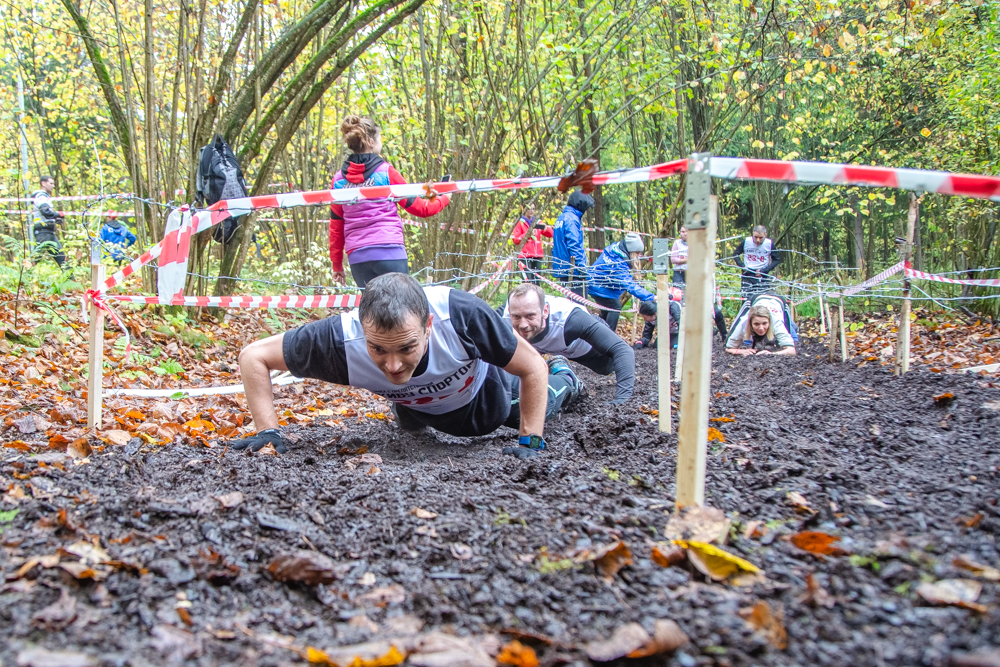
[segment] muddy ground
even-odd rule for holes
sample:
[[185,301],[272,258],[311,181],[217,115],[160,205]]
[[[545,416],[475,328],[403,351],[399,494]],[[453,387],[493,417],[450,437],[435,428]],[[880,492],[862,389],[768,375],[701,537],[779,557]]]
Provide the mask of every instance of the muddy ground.
[[[498,455],[515,432],[464,441],[436,434],[404,435],[390,422],[361,419],[346,431],[325,427],[289,427],[300,438],[290,452],[277,458],[183,445],[110,445],[81,465],[1,449],[0,489],[31,485],[26,496],[0,505],[20,511],[3,528],[0,562],[8,581],[0,591],[0,655],[3,665],[31,664],[31,646],[76,651],[104,665],[189,664],[279,665],[303,661],[288,645],[327,648],[378,638],[403,617],[417,616],[426,628],[475,637],[511,628],[551,638],[551,643],[523,638],[538,649],[541,664],[591,664],[581,647],[632,620],[651,630],[656,619],[674,619],[691,639],[678,653],[617,664],[726,665],[946,665],[961,654],[1000,644],[998,584],[983,580],[983,612],[954,606],[932,606],[914,593],[921,581],[976,577],[951,564],[957,554],[997,567],[1000,393],[982,378],[917,371],[897,380],[884,367],[829,364],[821,347],[810,343],[797,358],[732,358],[716,350],[711,417],[733,417],[713,424],[726,439],[709,445],[707,499],[736,521],[727,548],[763,568],[766,578],[744,587],[709,582],[690,567],[660,567],[649,558],[673,507],[676,437],[661,434],[647,409],[655,407],[655,350],[639,351],[637,395],[624,406],[609,406],[611,381],[580,370],[591,395],[548,428],[549,452],[529,463]],[[337,564],[337,581],[319,587],[276,582],[266,568],[274,557],[301,549],[323,552]],[[609,584],[572,555],[622,539],[635,557]],[[762,600],[783,615],[788,647],[781,651],[738,613]],[[835,534],[851,555],[818,557],[793,547],[787,536],[805,528]],[[364,446],[383,461],[349,469],[339,451]],[[89,575],[76,562],[89,541],[108,553]],[[824,607],[806,594],[809,575],[833,597]],[[305,394],[337,395],[338,388],[308,382]],[[814,514],[788,502],[792,491],[804,497]],[[764,521],[756,537],[741,536],[746,523]],[[944,406],[932,398],[947,391],[956,398]],[[17,577],[32,557],[50,557]],[[414,515],[414,506],[438,514],[429,520]]]

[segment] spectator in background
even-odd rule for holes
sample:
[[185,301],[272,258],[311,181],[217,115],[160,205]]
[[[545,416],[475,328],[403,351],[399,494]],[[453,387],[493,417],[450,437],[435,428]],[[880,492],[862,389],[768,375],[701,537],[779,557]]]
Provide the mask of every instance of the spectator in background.
[[40,178],[40,188],[32,194],[32,218],[35,247],[34,252],[35,256],[49,255],[61,269],[65,268],[65,254],[57,237],[57,225],[64,223],[64,214],[53,209],[51,196],[55,186],[54,180],[51,176],[45,175]]
[[533,207],[529,206],[514,227],[511,237],[511,241],[515,246],[520,245],[526,234],[532,233],[529,239],[525,241],[518,258],[526,266],[529,282],[536,285],[540,284],[539,274],[542,270],[542,262],[544,255],[544,249],[542,243],[542,237],[553,238],[553,230],[543,223],[535,221],[535,212]]
[[[653,335],[657,326],[658,318],[656,301],[642,301],[639,307],[639,314],[645,323],[640,340],[634,344],[635,349],[641,349],[649,347],[656,348],[658,341],[653,341]],[[670,291],[669,318],[669,339],[671,348],[676,348],[678,337],[681,308],[680,304],[681,296],[680,291],[672,287]]]
[[584,282],[587,278],[588,263],[583,238],[582,219],[587,210],[594,206],[594,201],[591,196],[575,190],[570,196],[567,203],[554,226],[552,261],[553,274],[572,291],[580,296],[584,296]]
[[645,248],[642,239],[636,232],[628,232],[622,240],[607,246],[590,270],[588,280],[588,295],[593,301],[607,309],[602,309],[599,314],[613,331],[616,330],[621,308],[620,298],[626,290],[641,301],[652,301],[656,297],[637,283],[632,273],[633,262],[639,258]]
[[750,298],[757,294],[767,291],[775,279],[769,274],[781,261],[780,252],[776,249],[772,240],[767,237],[767,229],[762,225],[757,225],[752,232],[752,236],[746,237],[740,251],[734,258],[737,265],[743,268],[742,275],[742,291],[744,300]]
[[[342,285],[346,283],[343,261],[345,249],[355,282],[362,288],[375,277],[390,272],[408,273],[408,263],[402,224],[397,208],[397,203],[389,199],[360,201],[355,204],[332,204],[329,234],[330,255],[334,281]],[[379,128],[370,118],[350,115],[343,120],[340,129],[347,147],[351,152],[331,182],[331,189],[338,189],[405,184],[405,179],[381,157],[382,141]],[[450,201],[448,195],[442,195],[433,200],[413,197],[398,202],[408,213],[420,217],[431,217],[446,207]]]
[[120,264],[127,259],[124,250],[135,243],[137,237],[119,221],[117,212],[110,211],[100,230],[100,240],[105,247],[104,252],[109,255],[116,263]]
[[686,226],[681,226],[679,233],[679,238],[674,241],[670,255],[670,261],[673,267],[673,284],[684,285],[686,282],[686,266],[688,258],[687,230]]

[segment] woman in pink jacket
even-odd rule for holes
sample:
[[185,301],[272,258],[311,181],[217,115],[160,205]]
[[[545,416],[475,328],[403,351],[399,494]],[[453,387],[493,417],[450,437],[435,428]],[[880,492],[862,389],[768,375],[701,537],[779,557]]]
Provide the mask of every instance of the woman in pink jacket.
[[[392,272],[408,273],[408,263],[402,224],[397,208],[397,202],[387,199],[360,201],[354,204],[332,204],[331,209],[329,243],[334,282],[346,284],[343,260],[345,250],[356,285],[362,288],[371,280],[379,275]],[[345,143],[351,152],[332,181],[331,188],[336,189],[405,184],[406,180],[380,156],[382,145],[380,129],[370,118],[350,115],[342,122],[341,129]],[[398,202],[408,213],[420,217],[430,217],[440,212],[451,201],[446,194],[431,200],[413,197]]]

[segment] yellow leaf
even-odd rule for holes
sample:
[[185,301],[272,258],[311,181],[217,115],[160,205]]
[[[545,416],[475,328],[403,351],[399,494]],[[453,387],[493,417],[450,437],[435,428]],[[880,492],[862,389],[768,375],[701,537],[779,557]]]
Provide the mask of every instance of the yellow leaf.
[[330,659],[326,652],[323,651],[310,646],[306,651],[306,658],[309,663],[323,665],[327,667],[337,667],[339,666]]
[[724,443],[725,439],[724,435],[717,429],[713,427],[709,427],[708,431],[707,442],[716,441]]
[[929,137],[932,133],[930,129],[925,127],[920,132],[921,135],[925,137]]
[[827,57],[831,56],[832,52],[832,49],[829,44],[826,45],[824,45],[823,50],[823,54],[826,58]]
[[742,570],[753,573],[762,572],[759,568],[751,563],[720,548],[707,543],[685,540],[671,540],[674,544],[687,550],[689,559],[693,565],[707,576],[717,581],[721,581]]

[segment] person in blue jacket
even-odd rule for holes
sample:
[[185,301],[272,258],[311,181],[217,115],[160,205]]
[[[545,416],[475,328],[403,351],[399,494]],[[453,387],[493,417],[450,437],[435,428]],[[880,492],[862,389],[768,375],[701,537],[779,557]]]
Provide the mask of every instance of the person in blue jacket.
[[553,275],[572,291],[580,296],[584,296],[584,280],[586,280],[588,263],[584,243],[582,219],[587,210],[594,206],[594,199],[590,196],[578,191],[571,194],[565,207],[553,226],[553,239],[552,262]]
[[100,237],[105,249],[105,253],[110,255],[113,260],[119,264],[127,260],[124,249],[134,244],[136,240],[136,236],[118,220],[117,214],[111,213],[103,224],[100,231]]
[[588,297],[598,304],[609,310],[600,310],[600,316],[612,330],[616,330],[621,308],[620,297],[626,290],[641,301],[652,301],[656,297],[636,282],[631,271],[631,262],[639,257],[645,248],[639,233],[628,232],[622,240],[607,246],[594,264],[590,269],[587,284]]

